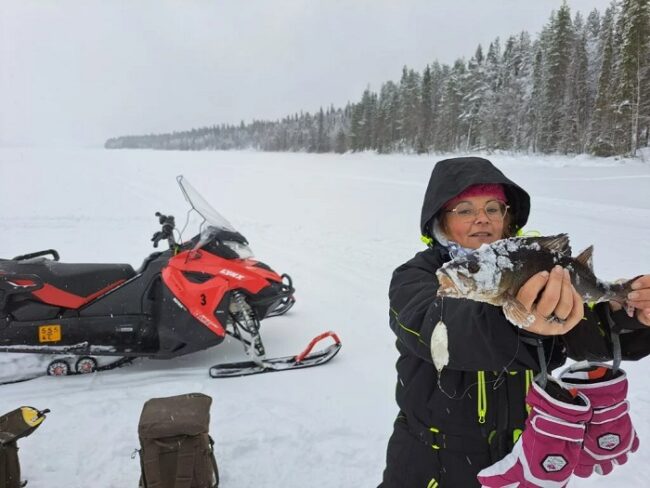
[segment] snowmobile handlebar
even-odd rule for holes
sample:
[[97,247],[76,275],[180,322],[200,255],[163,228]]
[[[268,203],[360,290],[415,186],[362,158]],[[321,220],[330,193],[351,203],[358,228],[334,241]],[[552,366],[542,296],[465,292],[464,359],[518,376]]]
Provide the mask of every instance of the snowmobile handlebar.
[[49,255],[51,255],[54,261],[59,261],[60,257],[57,251],[53,249],[47,249],[49,250],[40,251],[22,255],[12,258],[13,261],[21,261],[28,260]]
[[157,211],[154,216],[158,217],[159,222],[162,226],[162,230],[155,232],[151,240],[153,243],[154,248],[157,248],[159,243],[162,239],[167,239],[167,240],[171,249],[175,247],[176,243],[173,232],[175,228],[175,219],[172,215],[168,216],[164,215]]

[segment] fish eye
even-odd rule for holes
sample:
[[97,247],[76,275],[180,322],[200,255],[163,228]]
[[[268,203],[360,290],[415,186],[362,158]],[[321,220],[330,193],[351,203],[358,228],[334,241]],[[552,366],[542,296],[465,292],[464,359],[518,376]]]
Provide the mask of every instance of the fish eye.
[[471,261],[473,262],[469,262],[467,268],[470,273],[474,274],[480,271],[480,266],[477,262]]

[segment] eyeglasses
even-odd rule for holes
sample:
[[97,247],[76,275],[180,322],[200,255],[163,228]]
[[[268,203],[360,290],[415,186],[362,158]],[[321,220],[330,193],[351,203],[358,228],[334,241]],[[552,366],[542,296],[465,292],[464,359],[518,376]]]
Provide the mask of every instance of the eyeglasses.
[[502,221],[505,217],[510,206],[504,202],[499,200],[491,200],[486,203],[484,207],[477,208],[472,204],[468,202],[459,203],[455,208],[445,211],[448,213],[453,213],[461,222],[468,223],[474,221],[479,215],[481,210],[483,210],[490,221]]

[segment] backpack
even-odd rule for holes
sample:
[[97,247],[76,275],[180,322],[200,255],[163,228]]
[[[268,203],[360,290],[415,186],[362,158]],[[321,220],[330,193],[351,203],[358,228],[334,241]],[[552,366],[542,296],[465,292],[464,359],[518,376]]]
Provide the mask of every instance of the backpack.
[[20,467],[18,453],[17,440],[21,438],[29,435],[41,424],[49,410],[39,411],[31,407],[21,407],[4,415],[0,416],[0,488],[19,488],[24,486],[28,483],[20,481]]
[[191,393],[172,397],[151,399],[144,403],[138,427],[140,446],[139,454],[141,466],[140,488],[217,488],[219,483],[219,474],[213,451],[214,442],[208,433],[210,416],[209,411],[212,400],[209,396],[199,393]]

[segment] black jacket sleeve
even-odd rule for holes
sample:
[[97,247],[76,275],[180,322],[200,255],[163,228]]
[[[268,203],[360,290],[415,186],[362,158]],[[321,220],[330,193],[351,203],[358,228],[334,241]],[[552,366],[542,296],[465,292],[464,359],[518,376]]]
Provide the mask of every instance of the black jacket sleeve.
[[609,326],[607,303],[599,303],[592,309],[586,307],[584,321],[563,337],[568,356],[575,360],[608,361],[613,359],[612,332],[619,334],[621,346],[622,360],[638,360],[650,354],[650,327],[646,327],[634,318],[630,318],[623,310],[615,312],[609,312],[614,324],[613,328]]
[[438,283],[435,273],[442,263],[431,249],[420,253],[394,271],[389,291],[390,305],[390,326],[408,352],[428,362],[432,362],[430,344],[433,331],[441,320],[447,326],[449,358],[447,368],[468,371],[487,370],[494,371],[538,368],[535,352],[519,340],[520,330],[507,321],[500,307],[463,299],[443,298],[436,297]]

